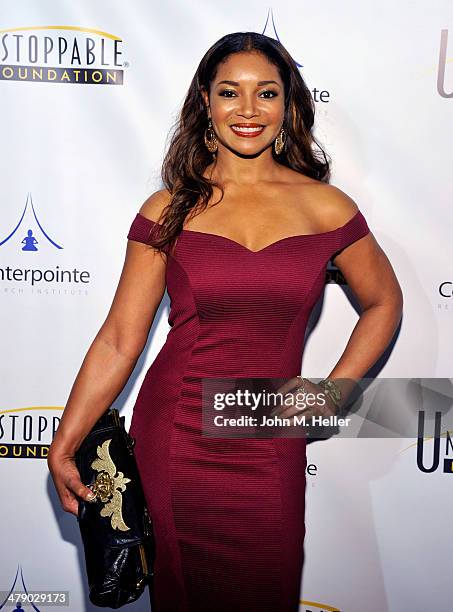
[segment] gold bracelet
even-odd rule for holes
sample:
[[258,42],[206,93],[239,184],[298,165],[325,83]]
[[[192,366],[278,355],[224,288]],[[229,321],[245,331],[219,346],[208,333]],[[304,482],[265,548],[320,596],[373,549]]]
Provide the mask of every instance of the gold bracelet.
[[341,390],[336,382],[330,379],[326,378],[321,380],[318,384],[324,389],[324,391],[330,398],[338,410],[340,410],[340,403],[342,396]]

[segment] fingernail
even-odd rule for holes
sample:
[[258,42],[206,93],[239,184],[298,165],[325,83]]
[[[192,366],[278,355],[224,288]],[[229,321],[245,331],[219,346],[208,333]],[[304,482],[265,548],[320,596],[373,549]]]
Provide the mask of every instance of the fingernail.
[[92,492],[91,492],[87,494],[86,499],[88,501],[94,501],[94,500],[96,497],[96,495]]

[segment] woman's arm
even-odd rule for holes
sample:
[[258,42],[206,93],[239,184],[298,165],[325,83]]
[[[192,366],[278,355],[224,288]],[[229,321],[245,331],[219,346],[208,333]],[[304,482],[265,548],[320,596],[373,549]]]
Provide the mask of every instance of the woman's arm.
[[341,271],[361,307],[361,313],[344,351],[329,377],[359,378],[365,375],[387,348],[401,320],[403,305],[403,294],[393,269],[387,257],[371,233],[345,249],[334,261],[336,265]]
[[[78,503],[74,494],[84,498],[90,490],[82,484],[73,459],[75,452],[98,419],[109,407],[124,387],[146,343],[149,331],[165,290],[166,257],[144,243],[128,240],[124,265],[109,313],[87,352],[73,385],[57,431],[50,447],[47,461],[64,509],[77,514]],[[149,218],[157,218],[162,195],[158,192],[146,201],[139,211]]]
[[[333,379],[346,379],[339,382],[345,398],[355,384],[348,385],[347,379],[357,380],[363,377],[376,362],[388,346],[401,320],[403,307],[403,294],[391,263],[371,232],[343,249],[333,260],[342,273],[361,308],[361,313],[342,355],[327,377]],[[337,188],[334,194],[336,212],[343,210],[343,214],[350,218],[357,209],[357,204]]]

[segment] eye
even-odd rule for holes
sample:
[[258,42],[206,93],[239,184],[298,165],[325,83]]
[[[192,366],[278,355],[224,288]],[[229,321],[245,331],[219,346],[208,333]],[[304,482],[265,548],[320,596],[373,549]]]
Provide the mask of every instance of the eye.
[[272,97],[271,98],[278,96],[278,92],[277,92],[273,90],[266,90],[260,93],[263,94],[273,94],[270,96],[266,96],[266,98]]
[[221,96],[228,97],[232,97],[229,95],[223,95],[226,94],[232,94],[236,95],[236,92],[233,90],[226,89],[219,92],[220,97]]
[[[265,97],[265,99],[269,99],[277,96],[280,94],[276,91],[272,90],[265,90],[260,93],[260,96]],[[229,89],[225,89],[221,91],[220,90],[219,95],[223,97],[232,97],[237,95],[237,93],[233,90]]]

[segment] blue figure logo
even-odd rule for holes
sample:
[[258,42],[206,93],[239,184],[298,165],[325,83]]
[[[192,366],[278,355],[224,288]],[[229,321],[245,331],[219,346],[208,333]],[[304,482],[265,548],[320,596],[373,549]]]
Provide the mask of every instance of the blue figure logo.
[[[47,240],[57,249],[63,249],[63,247],[58,244],[48,235],[37,217],[32,200],[31,193],[28,193],[25,207],[19,220],[16,226],[4,240],[0,240],[0,246],[6,243],[16,233],[22,222],[29,204],[30,204],[34,218],[39,228]],[[33,235],[33,230],[28,229],[26,237],[22,240],[21,244],[24,244],[21,251],[37,252],[38,248],[34,245],[38,244],[38,240]]]
[[29,229],[27,233],[27,237],[26,237],[22,240],[22,244],[24,244],[24,247],[22,247],[23,252],[24,251],[36,251],[38,250],[34,244],[38,244],[38,241],[34,238],[33,233],[31,229]]
[[[22,567],[18,564],[15,577],[12,585],[3,602],[0,601],[0,611],[8,604],[8,599],[13,592],[17,593],[19,591],[14,591],[14,587],[18,581],[19,569],[20,567],[20,578],[25,592],[27,596],[29,595],[24,579],[23,574]],[[31,599],[28,602],[32,608],[36,612],[40,612],[40,609],[35,605]],[[13,610],[20,610],[25,611],[20,602],[16,602],[16,606]]]

